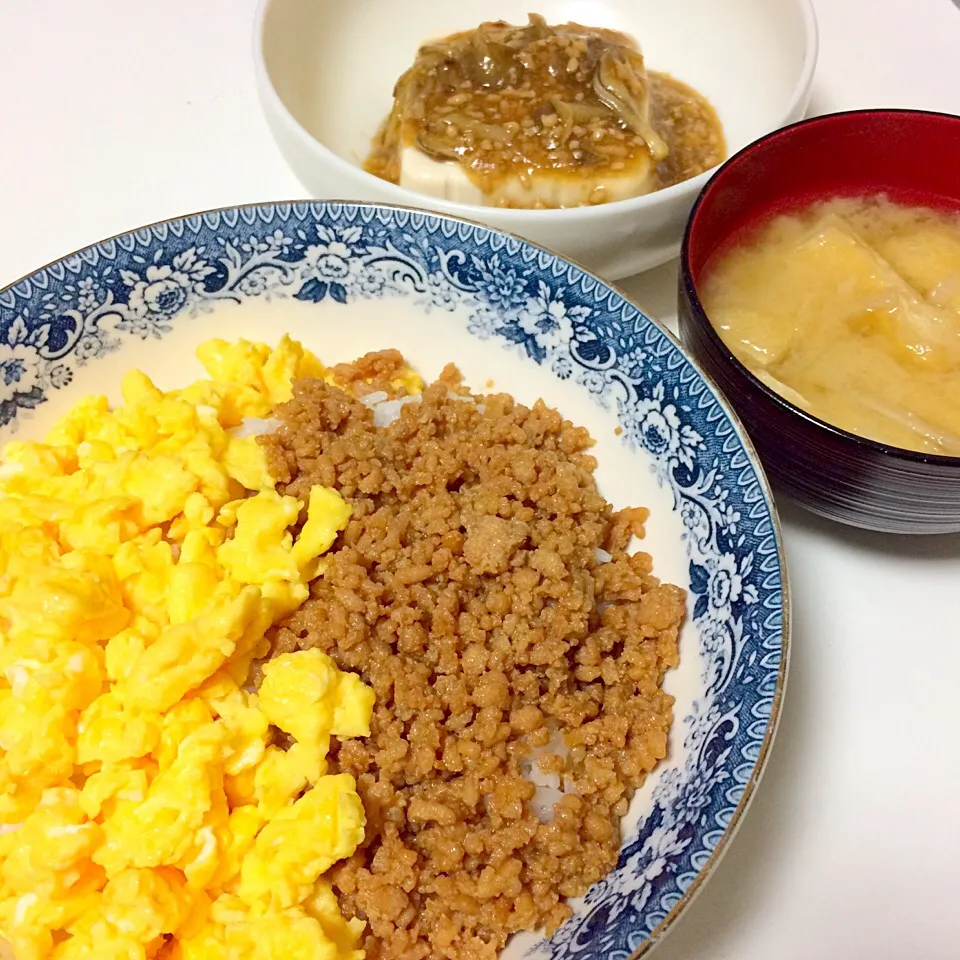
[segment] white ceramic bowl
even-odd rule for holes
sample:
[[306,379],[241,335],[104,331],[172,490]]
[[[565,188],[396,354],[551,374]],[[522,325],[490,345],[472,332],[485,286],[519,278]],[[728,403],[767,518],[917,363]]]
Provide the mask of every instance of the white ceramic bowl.
[[572,20],[621,30],[638,39],[650,68],[667,72],[695,87],[713,102],[723,125],[730,155],[772,130],[802,117],[808,104],[817,51],[817,27],[810,0],[537,0],[270,0],[261,0],[255,31],[255,58],[258,88],[268,124],[292,170],[314,197],[374,201],[421,207],[478,221],[546,245],[613,281],[653,267],[677,255],[688,210],[711,172],[647,196],[593,207],[530,211],[467,205],[421,195],[372,176],[360,169],[373,135],[390,110],[395,81],[412,62],[421,42],[498,18],[521,24],[533,8],[553,23]]

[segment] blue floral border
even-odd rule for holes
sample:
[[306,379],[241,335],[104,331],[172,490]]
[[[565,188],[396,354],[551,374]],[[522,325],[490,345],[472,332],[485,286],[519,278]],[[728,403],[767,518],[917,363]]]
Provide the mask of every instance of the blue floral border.
[[668,485],[682,518],[706,690],[687,719],[687,764],[664,775],[655,792],[653,810],[625,845],[616,869],[588,892],[583,910],[528,955],[555,960],[624,960],[650,940],[697,880],[733,822],[767,748],[785,674],[784,582],[774,512],[750,451],[711,389],[666,333],[619,294],[579,268],[518,239],[468,223],[389,207],[312,202],[223,209],[156,224],[79,251],[0,291],[0,425],[15,428],[19,412],[36,407],[71,382],[74,370],[118,349],[126,338],[161,339],[176,321],[220,301],[293,297],[312,302],[405,297],[431,312],[466,308],[471,335],[494,340],[586,389],[602,407],[616,411],[626,442],[647,452],[658,483]]

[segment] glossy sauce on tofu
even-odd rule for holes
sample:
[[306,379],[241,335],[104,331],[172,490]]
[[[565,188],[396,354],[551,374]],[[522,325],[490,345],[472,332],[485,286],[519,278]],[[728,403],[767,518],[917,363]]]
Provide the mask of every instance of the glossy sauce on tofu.
[[[525,207],[594,204],[650,192],[692,177],[722,161],[727,154],[722,129],[713,107],[700,94],[666,74],[648,73],[636,42],[622,33],[570,23],[553,27],[534,14],[526,27],[495,22],[422,46],[413,65],[396,84],[393,109],[375,138],[364,169],[385,179],[402,184],[405,151],[415,151],[434,162],[457,165],[491,205]],[[539,189],[549,180],[552,189]]]
[[767,386],[814,416],[856,434],[894,446],[929,453],[960,456],[960,214],[898,204],[884,197],[834,198],[775,218],[753,229],[707,264],[699,294],[710,321],[733,353]]

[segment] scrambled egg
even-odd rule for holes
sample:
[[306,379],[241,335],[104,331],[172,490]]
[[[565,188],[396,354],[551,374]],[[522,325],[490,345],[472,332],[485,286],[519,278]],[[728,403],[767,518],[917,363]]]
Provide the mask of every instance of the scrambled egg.
[[[321,559],[350,518],[350,508],[335,490],[315,487],[306,505],[276,492],[260,445],[232,430],[246,419],[267,417],[276,403],[289,399],[293,377],[326,375],[318,360],[286,337],[276,349],[253,343],[208,341],[197,352],[211,378],[165,393],[137,370],[123,378],[123,404],[112,411],[104,397],[86,397],[52,430],[44,443],[14,441],[6,447],[0,481],[0,821],[11,826],[0,835],[0,934],[11,942],[19,960],[146,960],[309,960],[360,959],[361,921],[345,922],[323,874],[335,861],[351,855],[363,837],[364,813],[351,776],[326,774],[330,736],[368,736],[374,692],[318,651],[293,652],[268,662],[258,694],[243,689],[251,661],[266,652],[265,631],[303,602]],[[273,743],[277,729],[293,740],[285,751]]]

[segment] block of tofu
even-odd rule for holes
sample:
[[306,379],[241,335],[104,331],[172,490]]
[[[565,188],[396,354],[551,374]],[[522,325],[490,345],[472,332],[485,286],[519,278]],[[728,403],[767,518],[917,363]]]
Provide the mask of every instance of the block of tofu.
[[400,185],[416,192],[456,202],[478,205],[523,208],[563,208],[626,199],[651,192],[659,186],[656,169],[649,154],[640,154],[621,170],[591,174],[588,168],[565,170],[541,169],[529,173],[501,176],[486,192],[478,186],[458,162],[433,159],[415,146],[406,146],[401,150]]
[[[568,208],[623,200],[646,194],[701,171],[693,155],[714,163],[723,140],[712,107],[696,93],[664,75],[657,75],[658,111],[651,109],[653,85],[636,42],[621,33],[572,23],[553,27],[533,14],[525,27],[496,21],[425,44],[395,87],[393,108],[374,139],[364,169],[417,193],[472,205],[533,209]],[[681,147],[676,154],[653,126],[653,116]]]

